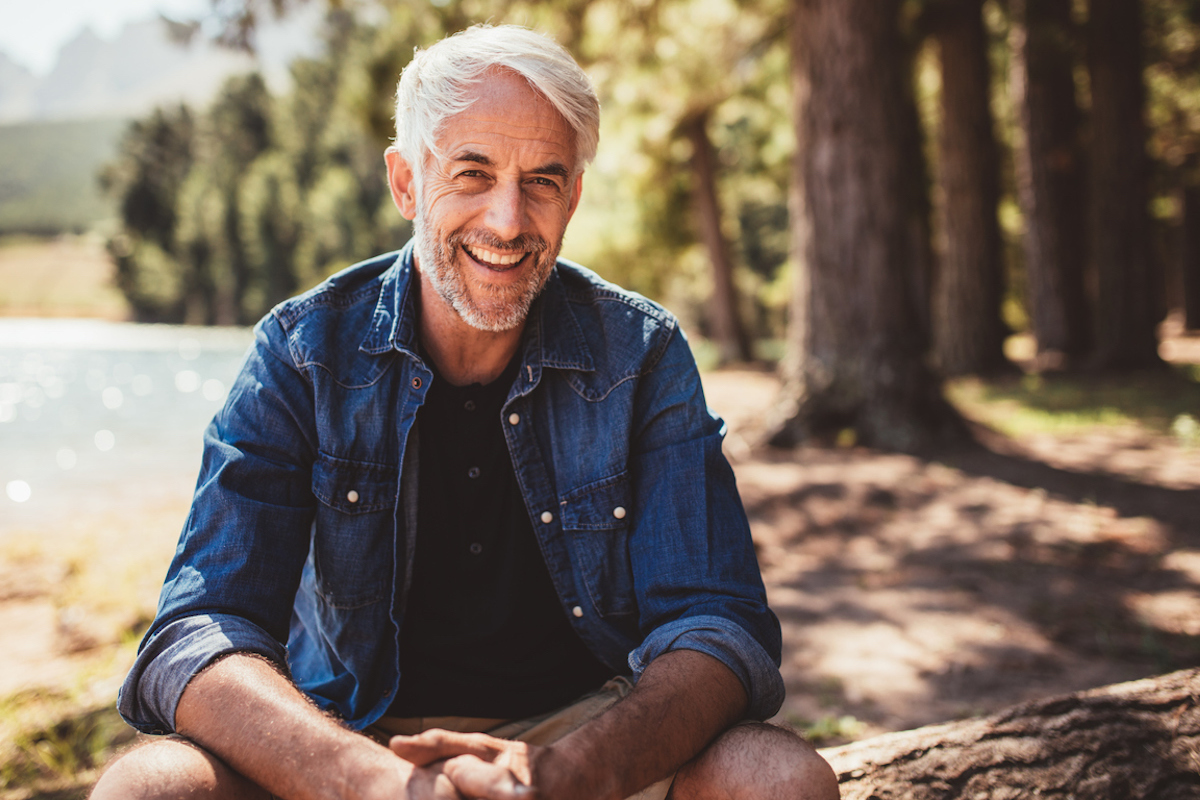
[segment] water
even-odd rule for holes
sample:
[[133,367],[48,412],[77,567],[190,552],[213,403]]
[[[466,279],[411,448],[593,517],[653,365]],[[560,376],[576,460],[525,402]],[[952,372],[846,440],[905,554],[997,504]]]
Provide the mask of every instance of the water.
[[123,507],[165,491],[190,490],[199,466],[202,432],[224,399],[252,337],[250,330],[114,323],[95,320],[0,319],[0,535],[13,530],[42,530],[62,516]]

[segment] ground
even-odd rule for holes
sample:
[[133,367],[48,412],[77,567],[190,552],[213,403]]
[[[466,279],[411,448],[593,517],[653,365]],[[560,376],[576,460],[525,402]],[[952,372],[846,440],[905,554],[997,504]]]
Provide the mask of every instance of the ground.
[[751,524],[770,600],[784,630],[783,674],[789,691],[781,717],[833,742],[990,712],[1017,701],[1096,686],[1200,664],[1200,444],[1130,424],[1108,424],[1010,439],[980,430],[992,448],[944,454],[933,461],[851,447],[787,452],[738,448],[761,415],[759,405],[774,392],[774,377],[758,372],[726,372],[708,377],[711,403],[730,417],[735,468]]

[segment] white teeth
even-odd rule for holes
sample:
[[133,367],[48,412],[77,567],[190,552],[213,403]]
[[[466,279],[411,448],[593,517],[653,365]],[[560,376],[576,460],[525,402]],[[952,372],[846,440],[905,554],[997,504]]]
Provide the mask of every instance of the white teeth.
[[525,255],[525,253],[506,254],[502,254],[472,246],[466,245],[465,248],[474,258],[486,264],[493,266],[510,266],[519,262]]

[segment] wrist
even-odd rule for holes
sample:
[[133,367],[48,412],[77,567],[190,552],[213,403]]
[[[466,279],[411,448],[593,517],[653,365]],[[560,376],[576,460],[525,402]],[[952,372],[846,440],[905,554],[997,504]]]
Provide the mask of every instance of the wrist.
[[344,792],[341,796],[357,800],[371,800],[375,798],[407,798],[407,787],[415,767],[389,750],[368,740],[361,740],[362,746],[348,747],[339,759],[341,782]]
[[568,742],[560,741],[539,750],[531,760],[530,771],[539,796],[548,800],[567,798],[574,800],[621,800],[625,796],[621,793],[616,773],[601,759],[589,758],[571,748]]

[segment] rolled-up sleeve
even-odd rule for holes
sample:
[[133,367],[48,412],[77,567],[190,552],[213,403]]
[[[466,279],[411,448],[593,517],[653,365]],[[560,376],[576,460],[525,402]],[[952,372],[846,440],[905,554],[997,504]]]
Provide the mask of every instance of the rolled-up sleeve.
[[256,329],[256,338],[225,404],[205,431],[203,459],[192,506],[162,590],[156,619],[143,640],[134,665],[120,691],[118,709],[127,722],[142,732],[173,732],[176,706],[189,681],[215,658],[234,651],[259,654],[286,668],[286,648],[293,601],[308,554],[315,501],[310,487],[316,435],[312,419],[312,389],[288,352],[286,334],[274,316],[267,316]]
[[740,680],[749,698],[747,716],[763,720],[778,711],[785,694],[779,668],[782,641],[778,619],[769,608],[747,521],[731,467],[721,450],[725,424],[708,410],[695,363],[684,338],[677,334],[654,369],[642,380],[635,407],[639,425],[633,432],[630,467],[636,505],[630,552],[637,594],[642,643],[629,654],[629,664],[637,677],[653,659],[671,650],[688,649],[705,653],[724,663]]
[[286,669],[286,650],[280,643],[260,628],[241,617],[223,614],[201,614],[177,619],[159,630],[145,642],[118,695],[118,711],[133,727],[144,733],[166,733],[174,730],[175,710],[185,688],[192,678],[216,658],[229,653],[240,652],[260,655]]

